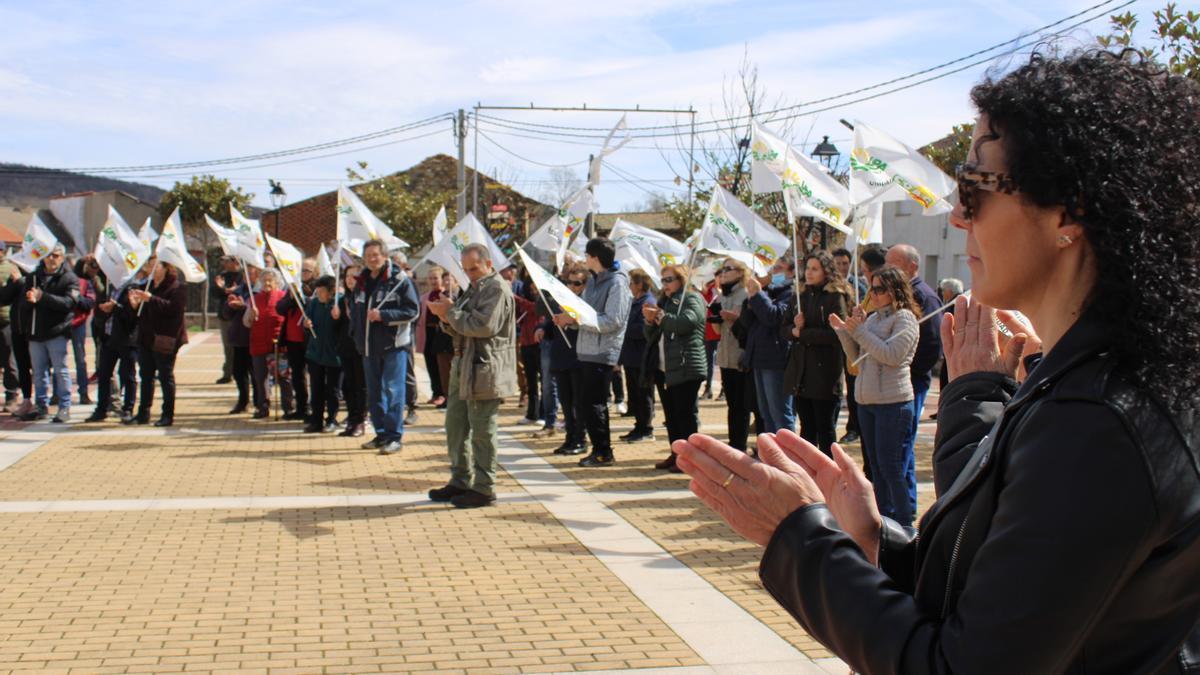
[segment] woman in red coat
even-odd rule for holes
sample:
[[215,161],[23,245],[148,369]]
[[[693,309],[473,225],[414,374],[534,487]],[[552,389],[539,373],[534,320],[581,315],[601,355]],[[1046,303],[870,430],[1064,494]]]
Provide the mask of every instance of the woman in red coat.
[[286,293],[280,273],[274,269],[265,269],[260,278],[261,289],[253,295],[253,301],[242,322],[250,329],[250,351],[252,363],[252,376],[255,412],[253,418],[260,419],[268,417],[271,401],[267,380],[268,372],[272,373],[282,390],[284,413],[290,413],[293,406],[293,394],[290,379],[281,375],[277,370],[276,349],[284,319],[276,310],[276,306]]

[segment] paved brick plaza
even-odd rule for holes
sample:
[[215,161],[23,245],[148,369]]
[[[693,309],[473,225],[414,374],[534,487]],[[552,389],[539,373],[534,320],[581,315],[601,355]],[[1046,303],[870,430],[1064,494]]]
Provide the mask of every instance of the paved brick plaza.
[[[725,672],[845,673],[847,669],[801,630],[761,589],[755,577],[759,548],[744,542],[686,491],[686,477],[653,471],[650,465],[666,453],[665,431],[658,442],[617,446],[617,467],[585,470],[550,452],[562,439],[533,440],[513,400],[503,408],[500,501],[494,508],[461,511],[425,500],[424,491],[445,483],[447,468],[440,413],[424,406],[400,456],[382,457],[358,448],[360,440],[301,434],[299,423],[258,422],[225,414],[233,402],[232,385],[216,386],[221,349],[215,332],[196,336],[179,361],[180,400],[174,429],[78,424],[89,411],[77,406],[70,426],[0,423],[0,507],[5,522],[0,539],[0,671],[131,672],[215,671],[332,672],[453,671],[479,673],[647,669],[679,674]],[[925,423],[917,451],[923,508],[927,507],[931,424]],[[706,400],[701,407],[705,431],[720,434],[724,427],[724,403]],[[614,434],[632,427],[628,420],[614,416]]]

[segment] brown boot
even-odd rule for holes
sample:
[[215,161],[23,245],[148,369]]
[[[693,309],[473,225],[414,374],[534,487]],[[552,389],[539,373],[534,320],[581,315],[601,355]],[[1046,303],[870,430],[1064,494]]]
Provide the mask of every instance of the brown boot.
[[676,464],[676,453],[673,452],[665,459],[655,464],[654,468],[658,470],[669,470],[674,468]]

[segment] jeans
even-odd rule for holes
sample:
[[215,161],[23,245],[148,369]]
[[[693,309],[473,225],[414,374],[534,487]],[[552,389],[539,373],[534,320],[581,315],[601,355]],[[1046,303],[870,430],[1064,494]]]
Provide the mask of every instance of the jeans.
[[98,377],[97,410],[106,413],[113,410],[113,398],[112,385],[114,372],[118,373],[118,380],[123,392],[122,411],[132,414],[136,400],[135,358],[131,347],[116,349],[102,343],[99,352],[97,370]]
[[154,398],[154,381],[156,376],[161,386],[163,396],[162,409],[162,417],[166,419],[174,419],[176,386],[174,372],[177,353],[164,354],[143,348],[139,354],[139,369],[141,378],[138,417],[149,418]]
[[527,403],[525,417],[531,420],[535,420],[541,418],[541,409],[539,393],[539,386],[541,366],[540,347],[535,344],[520,347],[520,356],[523,363],[527,387]]
[[85,321],[71,329],[71,344],[75,369],[76,385],[81,400],[86,400],[88,396],[88,372],[86,360],[87,326],[87,322]]
[[364,377],[366,384],[368,410],[376,435],[387,441],[398,440],[403,437],[407,387],[406,376],[409,355],[406,349],[392,349],[384,351],[381,355],[372,354],[364,359]]
[[727,407],[727,424],[730,447],[744,451],[747,449],[747,442],[750,425],[750,413],[751,375],[734,368],[721,368],[721,381]]
[[69,410],[71,405],[71,374],[66,365],[67,351],[67,338],[59,336],[45,341],[30,341],[29,346],[32,363],[35,400],[37,408],[47,410],[49,406],[49,390],[53,370],[54,395],[58,398],[58,406],[60,410]]
[[913,510],[915,513],[917,501],[915,470],[915,444],[917,436],[919,423],[932,381],[932,373],[926,373],[925,377],[913,378],[912,382],[914,391],[913,416],[909,435],[907,439],[908,457],[905,473],[910,483],[911,487],[909,498]]
[[553,375],[561,402],[565,429],[565,436],[564,445],[571,446],[584,444],[586,439],[583,418],[579,406],[581,397],[580,392],[582,385],[582,372],[578,367],[567,370],[553,371]]
[[451,466],[451,476],[450,485],[491,496],[495,496],[495,479],[497,471],[497,416],[501,399],[473,400],[463,401],[459,396],[459,370],[462,359],[457,357],[452,361],[448,401],[445,418],[448,450]]
[[662,401],[669,442],[686,439],[698,431],[699,426],[698,407],[698,394],[703,380],[698,379],[686,381],[669,386],[664,389]]
[[309,419],[309,423],[320,426],[336,422],[339,410],[338,394],[341,375],[341,368],[337,366],[329,366],[311,361],[308,364],[309,379],[311,384],[311,413]]
[[784,371],[772,369],[754,369],[753,375],[757,398],[758,410],[763,422],[765,432],[774,433],[782,429],[795,430],[795,420],[792,404],[793,396],[784,391]]
[[582,385],[580,393],[581,404],[576,408],[583,412],[583,422],[592,445],[592,452],[594,456],[611,458],[613,454],[611,442],[607,401],[613,370],[611,365],[601,363],[583,362],[580,368],[582,376]]
[[707,363],[707,375],[705,381],[705,389],[710,391],[715,370],[715,357],[720,341],[718,338],[717,340],[705,340],[704,344],[706,353]]
[[633,432],[648,433],[653,432],[654,402],[654,389],[653,384],[643,382],[643,372],[641,368],[630,366],[624,367],[629,409],[633,414],[635,422]]
[[831,446],[836,440],[836,422],[840,409],[840,399],[817,399],[796,397],[795,406],[800,422],[800,436],[815,445],[827,456],[832,456]]
[[880,513],[893,519],[902,525],[911,526],[915,515],[915,508],[908,495],[916,493],[915,474],[910,477],[905,469],[912,461],[912,448],[906,444],[906,437],[913,415],[913,401],[906,401],[901,403],[859,406],[859,413],[864,455],[871,467],[872,479],[877,503]]
[[541,378],[543,385],[541,401],[541,418],[545,426],[552,428],[556,424],[559,404],[558,397],[558,382],[550,367],[551,360],[549,342],[543,341],[540,345],[540,364]]

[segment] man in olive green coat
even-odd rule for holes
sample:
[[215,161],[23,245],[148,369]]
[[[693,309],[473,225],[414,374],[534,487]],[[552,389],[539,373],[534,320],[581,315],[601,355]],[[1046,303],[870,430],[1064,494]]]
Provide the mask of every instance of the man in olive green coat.
[[427,305],[432,312],[444,321],[453,338],[454,356],[451,365],[445,423],[452,478],[446,486],[428,491],[431,500],[450,503],[459,508],[476,508],[494,503],[497,466],[497,414],[502,399],[516,392],[516,349],[514,301],[510,284],[495,272],[488,247],[471,243],[462,250],[461,265],[470,282],[466,290],[452,303],[448,300],[431,301]]

